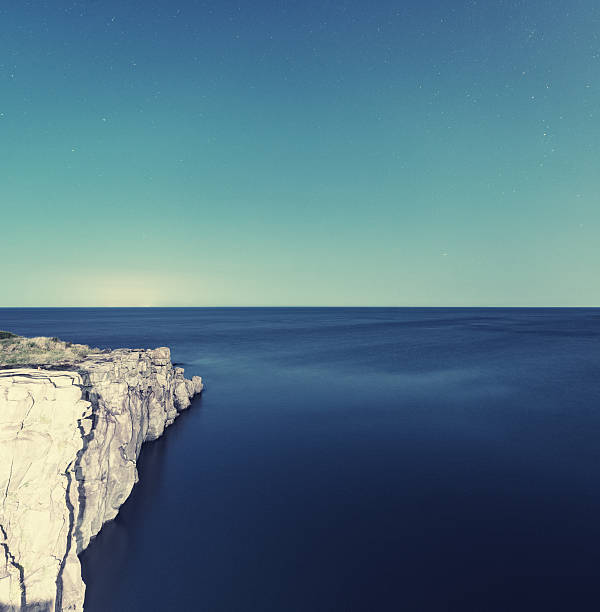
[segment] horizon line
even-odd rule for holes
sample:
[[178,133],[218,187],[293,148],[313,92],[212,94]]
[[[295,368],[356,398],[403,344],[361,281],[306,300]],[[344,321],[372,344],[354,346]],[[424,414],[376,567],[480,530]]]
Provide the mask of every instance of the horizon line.
[[263,309],[267,308],[276,309],[296,308],[300,309],[317,308],[328,308],[335,309],[348,308],[365,309],[369,308],[374,309],[434,309],[438,308],[451,309],[477,308],[482,309],[529,309],[533,308],[540,309],[593,309],[600,308],[599,305],[503,305],[465,305],[455,306],[438,305],[434,306],[430,305],[406,305],[402,306],[396,305],[312,305],[235,305],[223,306],[218,306],[0,306],[0,310],[19,309],[233,309],[250,308]]

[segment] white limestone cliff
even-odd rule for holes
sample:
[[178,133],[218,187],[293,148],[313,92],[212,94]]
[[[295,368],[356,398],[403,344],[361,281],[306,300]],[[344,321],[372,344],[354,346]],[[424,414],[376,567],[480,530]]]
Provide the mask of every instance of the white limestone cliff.
[[169,348],[152,350],[120,350],[90,355],[68,369],[44,370],[29,368],[0,369],[0,548],[0,610],[54,612],[83,610],[85,590],[77,554],[84,549],[106,521],[113,519],[138,479],[136,464],[143,441],[157,439],[202,388],[202,380],[196,376],[186,381],[182,369],[171,366]]

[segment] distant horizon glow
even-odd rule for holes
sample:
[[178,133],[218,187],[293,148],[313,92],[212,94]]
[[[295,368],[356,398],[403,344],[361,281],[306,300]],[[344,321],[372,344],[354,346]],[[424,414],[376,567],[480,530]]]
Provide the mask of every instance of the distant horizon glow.
[[600,305],[600,197],[600,4],[587,0],[571,3],[509,0],[493,3],[383,0],[373,7],[356,0],[331,4],[183,0],[176,3],[166,0],[89,3],[58,0],[52,3],[19,2],[1,8],[0,121],[1,167],[0,307],[332,306],[433,307],[591,307]]

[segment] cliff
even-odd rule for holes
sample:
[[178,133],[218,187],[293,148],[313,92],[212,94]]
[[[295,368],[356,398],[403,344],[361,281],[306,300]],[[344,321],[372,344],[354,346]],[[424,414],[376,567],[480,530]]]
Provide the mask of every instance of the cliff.
[[143,441],[157,439],[202,388],[200,377],[185,380],[182,369],[172,366],[168,347],[152,350],[121,349],[110,352],[81,352],[81,360],[69,367],[53,366],[60,369],[18,368],[0,370],[0,572],[0,611],[32,610],[47,612],[83,609],[85,586],[82,580],[78,555],[107,521],[113,519],[138,479],[136,464]]

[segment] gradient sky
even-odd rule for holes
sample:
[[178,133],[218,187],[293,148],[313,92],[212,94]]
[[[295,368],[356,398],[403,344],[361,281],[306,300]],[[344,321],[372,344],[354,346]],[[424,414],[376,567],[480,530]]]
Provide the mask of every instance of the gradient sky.
[[92,0],[7,0],[0,5],[0,260],[2,264],[0,306],[223,305],[600,305],[600,5],[597,0],[480,1],[414,0],[399,2],[256,1]]

